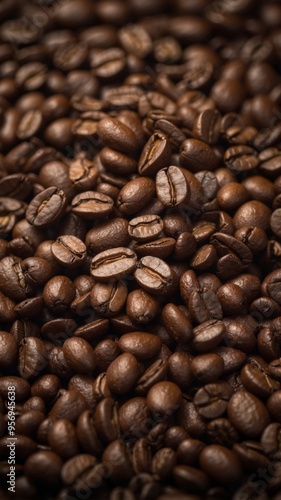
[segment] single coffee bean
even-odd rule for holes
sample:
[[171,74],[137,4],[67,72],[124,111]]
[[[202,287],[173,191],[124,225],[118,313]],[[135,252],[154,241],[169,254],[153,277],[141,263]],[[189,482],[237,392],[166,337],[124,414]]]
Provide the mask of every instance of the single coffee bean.
[[180,157],[180,162],[181,166],[187,168],[193,172],[197,172],[204,169],[207,164],[210,170],[214,170],[218,164],[218,160],[214,152],[210,146],[206,143],[197,139],[186,139],[183,143],[181,148]]
[[120,431],[118,418],[118,414],[117,403],[110,397],[106,397],[99,402],[94,415],[94,423],[95,429],[100,439],[105,443],[109,443],[117,439],[120,435]]
[[280,423],[275,422],[268,425],[264,430],[261,436],[261,440],[260,440],[263,451],[270,459],[276,459],[280,458],[280,451],[281,453],[280,444],[280,434],[281,428]]
[[200,113],[195,121],[193,128],[193,132],[197,135],[199,139],[209,144],[214,144],[218,141],[220,134],[220,127],[221,117],[220,113],[216,110],[210,109],[206,109]]
[[184,489],[196,494],[204,493],[208,489],[209,485],[209,480],[207,475],[202,471],[188,465],[176,465],[173,470],[173,476],[176,483],[180,488]]
[[281,390],[276,390],[268,399],[266,405],[268,410],[271,417],[274,421],[281,422],[280,402],[281,396]]
[[192,466],[197,464],[199,455],[205,445],[202,441],[190,438],[185,438],[179,445],[177,451],[178,463]]
[[216,381],[224,372],[224,362],[222,357],[217,354],[209,353],[211,354],[204,354],[194,357],[191,363],[191,369],[195,377],[201,382],[206,384]]
[[22,262],[20,258],[11,256],[7,256],[2,259],[0,263],[1,276],[0,279],[0,287],[2,292],[12,299],[21,301],[32,295],[33,289],[32,285],[27,282],[22,268]]
[[59,263],[65,267],[70,268],[74,268],[82,264],[86,257],[86,247],[82,240],[72,235],[61,235],[52,245],[52,252],[54,256]]
[[193,332],[191,323],[189,319],[184,316],[183,312],[179,308],[179,307],[171,303],[165,305],[162,311],[162,319],[172,339],[182,344],[187,344],[191,340],[193,336]]
[[12,366],[13,366],[16,361],[18,353],[18,346],[16,341],[12,334],[5,331],[0,331],[0,365],[3,370]]
[[113,148],[124,153],[137,151],[138,147],[138,143],[137,138],[134,133],[131,129],[116,118],[107,117],[102,119],[99,123],[97,128],[97,132],[99,136],[105,145]]
[[78,478],[90,468],[94,466],[96,462],[96,458],[89,454],[78,454],[64,462],[61,472],[61,479],[65,485],[70,485],[74,483]]
[[208,419],[216,418],[222,415],[225,411],[227,407],[228,402],[233,392],[229,384],[223,381],[218,381],[213,383],[210,383],[199,389],[196,393],[194,399],[194,403],[196,406],[200,415]]
[[209,439],[211,443],[216,444],[220,444],[229,448],[233,447],[233,444],[239,441],[239,436],[236,430],[229,421],[228,419],[222,417],[216,419],[210,420],[207,427],[207,434]]
[[26,461],[24,465],[24,472],[27,477],[33,482],[38,485],[43,484],[47,487],[51,486],[54,487],[60,485],[60,475],[63,463],[63,460],[55,453],[51,451],[45,450],[40,450],[31,455]]
[[137,257],[135,253],[131,250],[127,248],[123,247],[119,247],[101,252],[92,259],[90,270],[91,274],[93,278],[98,280],[107,282],[113,279],[119,279],[124,277],[134,271],[137,263]]
[[130,456],[128,446],[121,439],[117,439],[107,445],[105,449],[102,454],[102,461],[111,471],[111,476],[113,481],[127,481],[131,478],[133,474],[133,470]]
[[63,191],[55,187],[49,187],[34,197],[32,201],[29,205],[26,212],[26,218],[28,222],[36,227],[42,228],[46,228],[54,223],[64,214],[66,207],[66,197]]
[[233,219],[234,224],[236,229],[242,228],[244,226],[256,226],[266,231],[269,229],[270,225],[271,210],[263,203],[258,201],[250,201],[243,204],[236,212]]
[[139,161],[138,166],[138,170],[141,175],[154,175],[162,168],[168,167],[170,163],[172,154],[172,150],[170,141],[166,135],[160,131],[155,131],[153,135],[149,139],[142,151]]
[[166,237],[162,237],[150,242],[138,245],[134,247],[135,252],[141,257],[149,255],[154,257],[158,257],[164,259],[168,257],[172,252],[176,242],[173,238]]
[[186,178],[182,172],[179,167],[173,166],[169,166],[168,168],[162,169],[157,172],[156,179],[156,191],[158,199],[166,206],[174,207],[183,203],[189,204],[190,196],[190,188]]
[[63,347],[63,351],[67,364],[74,370],[79,373],[90,373],[94,370],[95,366],[95,358],[94,351],[88,342],[84,339],[75,337],[71,337],[64,342]]
[[129,352],[135,356],[139,361],[144,361],[153,357],[158,353],[161,347],[161,342],[158,336],[143,332],[130,332],[132,333],[127,333],[121,336],[119,340],[119,348],[124,352]]
[[273,271],[266,276],[262,284],[261,289],[263,294],[270,297],[272,299],[276,301],[279,305],[281,304],[281,300],[280,283],[281,274],[279,270],[275,270],[277,271]]
[[239,145],[237,146],[233,146],[229,148],[225,151],[224,158],[225,163],[227,167],[231,170],[238,172],[242,172],[249,171],[255,169],[259,164],[258,152],[249,146],[245,145]]
[[93,191],[86,191],[75,196],[72,201],[72,209],[73,213],[83,218],[91,220],[110,214],[113,208],[113,200],[109,196]]
[[147,204],[151,201],[155,195],[155,182],[151,179],[147,177],[138,177],[126,183],[126,185],[121,189],[117,199],[116,205],[119,210],[125,215],[133,215],[145,208]]
[[191,362],[190,358],[186,353],[182,352],[175,352],[169,357],[168,362],[168,379],[173,382],[181,389],[184,391],[188,389],[191,385],[193,380],[193,377],[191,369]]
[[152,386],[156,383],[164,379],[167,373],[168,365],[166,361],[162,359],[158,359],[158,360],[151,364],[149,367],[139,379],[135,388],[136,393],[140,395],[145,395]]
[[246,389],[253,394],[259,397],[266,397],[271,395],[272,393],[280,388],[279,382],[275,380],[270,377],[267,371],[267,364],[261,359],[257,357],[253,357],[248,363],[244,365],[241,371],[241,380]]
[[43,341],[38,338],[34,337],[29,337],[21,341],[19,348],[18,369],[21,376],[26,379],[32,378],[36,376],[47,367],[48,362],[48,358],[46,349],[44,345]]
[[109,317],[114,316],[120,312],[126,302],[128,292],[126,283],[120,280],[107,283],[96,283],[92,289],[90,295],[90,302],[93,308],[96,312],[104,317]]
[[127,297],[126,304],[126,312],[129,317],[131,321],[143,325],[148,323],[156,318],[159,312],[159,301],[153,296],[142,289],[136,289],[129,293]]
[[80,414],[86,409],[87,405],[85,399],[77,390],[71,389],[69,390],[61,391],[61,395],[57,399],[50,412],[50,416],[56,419],[66,419],[75,424]]
[[150,293],[154,295],[167,295],[172,289],[174,282],[174,278],[173,273],[170,267],[162,260],[156,257],[148,256],[144,256],[137,264],[137,268],[134,274],[135,279],[140,286]]
[[41,396],[46,403],[50,402],[55,399],[56,395],[57,395],[60,388],[60,382],[59,378],[55,375],[49,374],[39,376],[36,380],[32,385],[31,390],[31,396]]
[[233,426],[240,432],[247,437],[251,439],[258,438],[261,434],[266,426],[270,423],[270,419],[269,414],[264,404],[254,395],[246,391],[239,390],[234,394],[233,394],[228,403],[227,408],[228,417]]
[[65,311],[69,307],[70,303],[74,300],[75,296],[75,287],[73,283],[70,279],[65,276],[56,276],[50,279],[46,284],[43,290],[43,300],[46,305],[53,313],[58,314]]
[[155,384],[149,391],[147,395],[147,404],[150,410],[157,414],[164,415],[170,415],[176,411],[179,407],[181,403],[182,398],[182,394],[180,390],[177,385],[172,382],[166,381],[162,381]]
[[194,328],[193,332],[194,336],[193,341],[192,339],[192,344],[195,349],[200,352],[205,352],[215,348],[221,341],[225,334],[226,330],[224,325],[222,321],[218,320],[209,320]]
[[128,221],[122,218],[113,218],[109,220],[101,223],[99,223],[89,230],[87,234],[86,233],[85,243],[89,253],[93,254],[97,253],[117,247],[123,247],[128,245],[130,241],[130,237],[128,233]]
[[163,229],[163,222],[161,218],[157,215],[143,215],[130,220],[128,228],[128,232],[130,236],[138,242],[143,243],[156,239],[162,233]]
[[93,454],[94,456],[100,454],[103,450],[103,445],[99,439],[96,431],[94,425],[94,413],[90,410],[85,410],[79,417],[77,423],[77,435],[79,443],[85,453]]
[[102,163],[106,169],[108,171],[114,174],[121,175],[127,175],[136,172],[137,168],[137,162],[132,158],[125,154],[108,147],[104,147],[100,152],[100,158]]
[[141,368],[135,356],[129,352],[125,352],[119,356],[111,363],[106,372],[107,376],[107,383],[110,391],[115,394],[125,394],[133,389],[139,377],[141,372]]
[[207,446],[200,452],[199,461],[201,467],[206,474],[214,480],[222,484],[235,483],[241,479],[243,471],[239,460],[234,452],[225,447],[216,444]]
[[52,451],[58,454],[61,458],[66,460],[79,453],[79,448],[76,429],[72,423],[65,419],[58,419],[54,424],[50,430],[48,434],[48,440]]

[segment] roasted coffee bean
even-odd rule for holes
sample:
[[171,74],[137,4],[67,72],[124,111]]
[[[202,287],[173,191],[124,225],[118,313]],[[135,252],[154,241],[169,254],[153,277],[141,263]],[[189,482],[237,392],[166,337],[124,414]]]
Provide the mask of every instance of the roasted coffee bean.
[[94,424],[94,413],[89,410],[85,410],[79,417],[77,423],[77,434],[78,440],[84,452],[95,455],[100,454],[103,449],[103,445],[99,439],[96,432]]
[[3,370],[12,366],[13,366],[16,361],[18,353],[18,346],[16,341],[12,334],[5,331],[0,331],[0,365]]
[[24,472],[29,479],[36,484],[42,484],[42,483],[46,486],[50,485],[54,487],[60,483],[60,474],[63,463],[62,459],[55,453],[51,451],[45,451],[41,450],[34,453],[26,460],[24,468]]
[[179,407],[181,403],[182,399],[182,395],[181,391],[177,385],[172,382],[166,381],[162,381],[157,383],[148,391],[147,398],[147,404],[150,410],[156,414],[161,415],[170,415],[176,411]]
[[228,419],[222,417],[209,421],[207,428],[207,434],[209,439],[211,443],[218,444],[231,448],[233,444],[239,441],[239,437],[238,433],[229,421]]
[[193,172],[197,172],[204,169],[207,164],[209,169],[210,170],[214,170],[218,163],[218,159],[215,154],[211,147],[206,143],[197,139],[186,139],[183,143],[181,148],[180,157],[180,162],[181,166],[187,168]]
[[200,352],[205,352],[215,348],[221,341],[225,334],[226,330],[224,325],[222,321],[216,320],[209,320],[194,328],[193,332],[194,336],[192,343],[194,349]]
[[95,358],[94,351],[88,342],[84,339],[75,337],[72,337],[64,341],[63,347],[63,351],[67,364],[74,370],[79,373],[90,373],[94,370],[95,366]]
[[199,455],[202,450],[205,447],[204,443],[198,440],[187,438],[182,441],[178,447],[177,452],[177,457],[180,464],[191,465],[189,466],[195,465],[197,464]]
[[63,235],[58,238],[52,245],[52,252],[57,261],[64,267],[73,268],[78,266],[82,264],[86,257],[86,247],[84,243],[80,239],[75,236],[71,235]]
[[201,467],[206,474],[213,479],[223,484],[235,483],[235,482],[239,481],[242,475],[242,468],[239,460],[234,452],[222,446],[218,445],[207,445],[201,452],[199,458],[199,462]]
[[153,180],[147,177],[138,177],[126,183],[126,185],[121,189],[117,199],[116,205],[119,210],[125,215],[133,215],[145,208],[148,203],[151,202],[155,194],[155,184]]
[[260,440],[263,451],[268,457],[272,459],[276,458],[280,458],[280,437],[279,439],[281,427],[279,423],[271,423],[265,428],[263,432]]
[[251,471],[256,470],[260,467],[267,467],[269,462],[268,458],[265,457],[263,453],[262,446],[257,443],[249,441],[243,441],[245,442],[233,444],[233,450],[239,459],[243,467],[247,470]]
[[127,294],[128,293],[126,284],[122,281],[114,281],[110,283],[96,283],[92,289],[90,296],[90,302],[93,308],[97,313],[106,317],[110,317],[115,315],[120,312],[126,302]]
[[154,295],[167,295],[172,289],[174,282],[174,276],[172,271],[170,267],[162,260],[156,257],[148,256],[144,256],[137,264],[137,268],[134,274],[135,279],[140,286],[145,290]]
[[126,402],[120,407],[118,415],[120,427],[122,434],[131,437],[140,437],[145,436],[149,428],[150,420],[150,412],[147,406],[145,397],[134,397]]
[[21,376],[26,379],[32,378],[36,376],[47,367],[48,362],[48,358],[46,349],[43,341],[38,338],[34,337],[29,337],[23,340],[22,340],[19,346],[18,369]]
[[52,451],[56,453],[62,458],[66,460],[79,453],[79,448],[76,430],[74,425],[67,420],[63,419],[60,419],[55,422],[50,431],[48,435],[48,440]]
[[228,402],[233,392],[229,384],[225,382],[221,381],[216,381],[218,382],[210,383],[199,389],[195,395],[194,402],[200,415],[208,419],[216,418],[222,415],[225,411],[227,407]]
[[32,384],[31,391],[31,396],[40,396],[46,403],[50,402],[54,400],[60,388],[60,379],[56,376],[51,374],[47,374],[37,378],[35,382]]
[[188,465],[176,465],[173,470],[173,476],[175,481],[178,486],[184,490],[187,490],[193,493],[197,493],[199,494],[204,492],[208,489],[209,485],[209,481],[208,477],[205,473],[200,470],[195,468]]
[[280,277],[281,274],[279,270],[276,270],[267,275],[262,284],[262,290],[263,294],[268,296],[279,304],[281,304],[280,282]]
[[169,168],[159,170],[156,176],[156,191],[158,199],[166,206],[174,207],[183,203],[189,204],[190,196],[190,188],[185,177],[179,167],[173,166],[167,167]]
[[55,417],[55,419],[66,419],[75,424],[79,416],[86,408],[87,404],[83,396],[76,390],[70,389],[71,390],[62,391],[52,408],[50,414],[51,417]]
[[72,203],[72,212],[80,217],[91,220],[100,217],[110,214],[113,208],[113,200],[108,196],[97,192],[91,191],[86,191],[79,194],[73,198]]
[[111,363],[106,372],[107,376],[107,383],[110,391],[115,394],[125,394],[133,389],[141,373],[141,368],[135,356],[129,352],[125,352],[119,356]]
[[128,228],[128,232],[130,236],[138,242],[143,243],[155,239],[162,233],[163,229],[163,222],[158,215],[143,215],[130,220]]
[[102,441],[106,443],[111,442],[119,437],[120,433],[118,418],[117,405],[113,399],[109,397],[107,397],[100,401],[96,409],[94,417],[94,425],[97,432]]
[[135,252],[141,257],[149,255],[154,257],[158,257],[164,259],[169,256],[172,252],[176,242],[173,238],[166,237],[162,237],[150,242],[138,245],[134,247]]
[[148,141],[144,147],[139,160],[138,166],[138,170],[141,175],[154,175],[161,169],[169,166],[171,160],[172,152],[171,144],[167,136],[163,133],[159,131],[155,131]]
[[187,390],[191,386],[193,379],[191,368],[191,362],[190,358],[186,353],[182,352],[175,352],[169,357],[168,362],[168,379],[176,384],[183,390]]
[[137,138],[132,130],[127,126],[118,120],[118,119],[107,117],[100,121],[97,128],[97,132],[104,144],[117,150],[125,153],[134,151],[138,149],[138,145]]
[[246,389],[250,392],[254,394],[259,397],[266,397],[268,396],[280,388],[279,382],[278,382],[270,377],[267,371],[267,364],[263,362],[263,360],[256,357],[249,360],[249,363],[245,364],[241,371],[241,380]]
[[209,384],[208,383],[216,381],[224,372],[224,363],[223,358],[216,354],[211,354],[204,354],[194,357],[191,363],[191,369],[194,375],[200,382]]
[[221,118],[220,113],[216,110],[210,109],[206,109],[200,113],[195,121],[193,128],[193,132],[197,135],[199,139],[209,144],[215,144],[219,138],[220,134],[220,124]]
[[56,222],[59,218],[63,215],[66,208],[66,198],[64,192],[54,187],[50,187],[40,193],[34,198],[30,204],[27,209],[26,216],[28,222],[36,227],[45,228]]
[[234,224],[236,229],[242,228],[244,226],[256,226],[266,231],[270,228],[270,222],[271,212],[269,208],[263,203],[258,201],[250,201],[243,204],[236,212],[233,219]]
[[259,437],[265,428],[270,422],[269,414],[265,406],[257,397],[246,391],[238,390],[230,399],[227,406],[228,417],[233,426],[240,432],[247,437],[251,439]]
[[171,303],[169,303],[163,308],[161,316],[166,328],[173,339],[181,344],[186,344],[192,339],[193,335],[192,325],[190,321],[177,306]]
[[133,332],[122,335],[119,340],[119,348],[124,352],[128,352],[134,355],[138,360],[143,361],[153,357],[157,354],[161,347],[161,342],[159,338],[155,335],[150,334],[142,332]]
[[43,298],[44,302],[49,309],[55,314],[59,314],[65,311],[69,306],[75,297],[75,287],[71,280],[65,276],[57,276],[50,279],[46,284],[43,290]]
[[123,246],[127,246],[130,242],[130,238],[128,232],[128,223],[125,219],[119,218],[112,218],[114,219],[100,223],[96,225],[86,234],[85,243],[88,250],[91,254],[98,253],[111,248]]
[[64,463],[61,472],[61,479],[65,485],[70,485],[72,484],[91,467],[91,468],[95,465],[96,461],[95,457],[89,454],[79,454],[71,458]]
[[135,253],[131,250],[127,248],[123,247],[119,247],[101,252],[92,259],[90,271],[93,278],[98,280],[107,282],[113,279],[117,279],[122,278],[134,271],[137,263],[137,257]]
[[159,301],[155,297],[148,293],[144,290],[140,289],[136,289],[129,293],[127,297],[126,304],[126,312],[129,317],[131,321],[143,325],[148,323],[156,318],[159,312]]
[[151,364],[150,366],[139,379],[135,388],[136,393],[141,395],[145,395],[152,386],[156,383],[164,379],[166,375],[168,369],[168,365],[166,361],[162,359],[158,359],[158,360]]

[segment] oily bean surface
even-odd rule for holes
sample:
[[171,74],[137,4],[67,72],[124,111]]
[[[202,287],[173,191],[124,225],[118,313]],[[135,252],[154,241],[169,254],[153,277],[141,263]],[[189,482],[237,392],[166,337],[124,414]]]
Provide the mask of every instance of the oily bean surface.
[[[281,60],[280,56],[281,8],[277,0],[222,2],[215,0],[105,0],[31,1],[5,0],[0,3],[0,439],[1,468],[0,497],[7,498],[6,477],[15,465],[15,498],[46,499],[96,498],[113,500],[228,499],[278,499],[281,486],[281,138]],[[15,436],[15,464],[9,464],[13,455],[12,432]]]

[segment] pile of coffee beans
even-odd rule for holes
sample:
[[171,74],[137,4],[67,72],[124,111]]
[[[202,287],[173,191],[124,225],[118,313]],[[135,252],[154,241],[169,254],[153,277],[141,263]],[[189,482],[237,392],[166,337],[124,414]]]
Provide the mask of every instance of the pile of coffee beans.
[[[272,0],[0,0],[0,495],[2,499],[59,500],[230,500],[281,500],[281,2]],[[11,469],[11,435],[15,440],[15,470],[9,477]],[[15,475],[15,489],[9,490],[7,480]],[[16,402],[11,412],[10,398]]]

